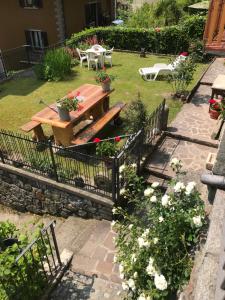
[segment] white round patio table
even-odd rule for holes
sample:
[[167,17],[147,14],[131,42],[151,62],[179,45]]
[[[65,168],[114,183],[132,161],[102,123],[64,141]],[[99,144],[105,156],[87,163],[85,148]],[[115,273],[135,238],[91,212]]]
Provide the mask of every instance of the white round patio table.
[[106,49],[104,48],[98,48],[98,50],[93,48],[89,48],[91,49],[88,49],[84,52],[89,53],[95,53],[96,55],[97,56],[98,56],[101,67],[102,69],[104,66],[104,54],[106,51]]

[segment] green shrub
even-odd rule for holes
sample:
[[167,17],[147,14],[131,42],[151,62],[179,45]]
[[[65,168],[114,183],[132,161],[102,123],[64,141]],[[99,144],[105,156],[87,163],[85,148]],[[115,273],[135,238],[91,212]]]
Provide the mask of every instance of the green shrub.
[[141,48],[145,48],[148,51],[154,53],[175,54],[188,49],[191,40],[196,39],[201,39],[203,35],[205,21],[205,17],[199,16],[194,16],[187,18],[179,25],[163,27],[158,30],[151,28],[147,29],[141,28],[131,28],[119,26],[101,27],[93,28],[85,30],[79,33],[73,34],[67,42],[67,45],[75,48],[80,43],[90,37],[96,35],[99,40],[104,40],[104,43],[114,48],[135,51],[140,51]]
[[57,81],[64,79],[66,75],[69,75],[71,71],[72,62],[72,58],[70,54],[66,49],[62,48],[58,49],[56,49],[47,51],[46,55],[45,55],[43,64],[36,66],[35,71],[38,78],[41,79]]

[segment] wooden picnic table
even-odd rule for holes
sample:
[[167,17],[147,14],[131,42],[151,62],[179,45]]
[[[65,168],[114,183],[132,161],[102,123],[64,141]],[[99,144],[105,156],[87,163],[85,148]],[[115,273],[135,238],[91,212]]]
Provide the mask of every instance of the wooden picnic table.
[[85,84],[68,94],[71,94],[77,95],[77,91],[81,94],[78,96],[84,100],[80,103],[81,107],[79,110],[69,112],[71,119],[68,121],[64,121],[60,120],[57,111],[56,103],[50,105],[34,115],[29,123],[26,124],[21,127],[22,130],[27,132],[34,131],[34,139],[38,141],[44,141],[45,137],[41,124],[47,124],[52,127],[55,143],[62,146],[79,145],[83,144],[89,141],[107,124],[118,117],[121,110],[125,105],[122,103],[118,103],[111,108],[109,108],[109,95],[113,90],[107,92],[103,92],[102,87],[90,84]]

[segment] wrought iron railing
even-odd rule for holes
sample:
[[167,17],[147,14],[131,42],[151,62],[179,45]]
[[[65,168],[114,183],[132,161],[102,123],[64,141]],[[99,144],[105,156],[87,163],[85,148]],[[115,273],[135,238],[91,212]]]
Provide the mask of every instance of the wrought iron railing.
[[40,231],[38,235],[25,249],[21,249],[21,252],[15,260],[11,274],[8,275],[6,279],[0,276],[0,287],[4,292],[6,299],[20,299],[27,300],[40,299],[40,297],[44,292],[47,286],[54,280],[62,265],[54,229],[56,222],[52,221]]

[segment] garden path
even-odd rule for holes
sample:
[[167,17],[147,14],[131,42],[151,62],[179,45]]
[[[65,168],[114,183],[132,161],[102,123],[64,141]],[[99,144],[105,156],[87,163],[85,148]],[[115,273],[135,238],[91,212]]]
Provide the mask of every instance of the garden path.
[[151,174],[148,178],[148,183],[156,180],[156,176],[164,178],[162,185],[166,186],[165,179],[168,179],[173,176],[173,172],[169,164],[170,160],[175,157],[181,159],[184,166],[184,170],[188,172],[184,178],[185,181],[196,181],[203,200],[207,203],[207,208],[210,209],[207,199],[207,187],[200,182],[200,176],[206,169],[206,160],[209,153],[217,153],[218,141],[211,139],[211,134],[213,129],[216,124],[216,121],[210,118],[208,112],[209,105],[208,101],[211,95],[211,86],[218,74],[225,73],[224,58],[217,58],[208,69],[201,82],[190,103],[184,104],[181,111],[178,114],[173,122],[169,125],[168,130],[172,136],[166,136],[157,149],[151,156],[147,162],[146,167],[147,171]]

